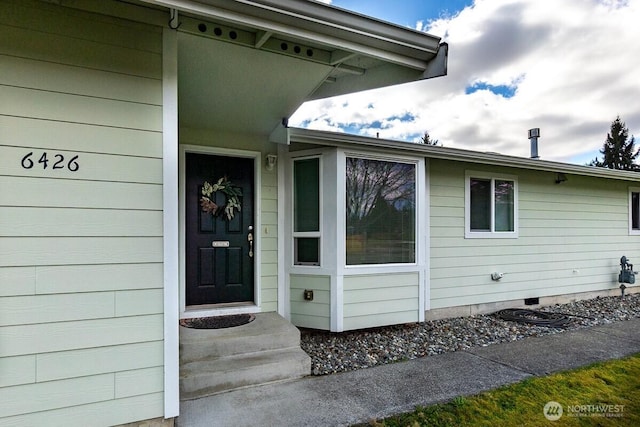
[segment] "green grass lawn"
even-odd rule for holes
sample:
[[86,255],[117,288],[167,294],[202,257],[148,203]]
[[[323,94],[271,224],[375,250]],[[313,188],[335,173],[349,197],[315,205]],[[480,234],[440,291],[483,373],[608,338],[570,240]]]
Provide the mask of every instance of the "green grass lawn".
[[[415,426],[443,427],[474,426],[537,426],[640,426],[640,353],[624,359],[598,363],[587,367],[543,377],[536,377],[472,397],[459,397],[445,404],[418,408],[413,412],[378,421],[373,421],[366,425],[378,427]],[[563,412],[558,420],[552,422],[546,418],[543,409],[548,401],[555,401],[561,405]],[[553,415],[553,409],[548,415]]]

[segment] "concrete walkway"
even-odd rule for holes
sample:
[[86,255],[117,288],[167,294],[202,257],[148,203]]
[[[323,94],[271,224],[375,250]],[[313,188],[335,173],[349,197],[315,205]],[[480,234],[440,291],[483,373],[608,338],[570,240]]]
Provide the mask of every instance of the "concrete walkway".
[[181,414],[177,421],[178,427],[259,426],[343,426],[413,410],[418,405],[425,406],[449,400],[461,395],[471,395],[519,381],[531,376],[538,376],[579,367],[599,361],[620,358],[640,351],[640,318],[601,326],[466,350],[339,374],[317,377],[309,377],[299,380],[233,391],[201,399],[181,402]]

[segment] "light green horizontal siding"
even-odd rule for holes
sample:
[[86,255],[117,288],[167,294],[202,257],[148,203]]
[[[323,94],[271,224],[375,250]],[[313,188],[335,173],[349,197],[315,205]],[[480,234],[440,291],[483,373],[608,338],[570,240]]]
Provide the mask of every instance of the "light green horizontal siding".
[[[526,254],[526,248],[532,245],[539,246],[546,246],[552,248],[559,246],[572,245],[576,245],[575,252],[591,252],[600,248],[615,245],[619,247],[623,247],[629,243],[633,249],[634,240],[626,238],[622,239],[616,234],[609,236],[598,236],[597,240],[599,244],[597,248],[584,246],[594,241],[593,235],[564,235],[527,237],[526,240],[518,239],[493,239],[493,244],[487,245],[486,239],[468,239],[465,243],[465,247],[482,247],[488,249],[488,255],[495,254],[499,255],[503,251],[505,247],[510,247],[516,255],[521,251]],[[452,232],[450,237],[435,237],[431,239],[433,245],[445,251],[450,249],[455,250],[456,247],[460,246],[460,233],[458,230],[456,238]],[[442,252],[443,256],[448,256],[448,252]],[[575,251],[565,251],[569,255]]]
[[43,236],[52,237],[71,236],[94,237],[118,236],[141,237],[162,236],[162,211],[134,210],[82,209],[20,207],[0,207],[0,217],[9,220],[5,222],[0,222],[0,236],[9,237],[24,237]]
[[[162,131],[162,109],[158,106],[98,98],[92,98],[81,95],[56,93],[30,89],[18,88],[7,86],[0,86],[0,98],[7,102],[0,103],[0,115],[13,115],[24,116],[47,120],[65,121],[152,131]],[[66,108],[59,108],[62,104]]]
[[162,93],[162,28],[75,10],[51,2],[9,0],[0,3],[0,230],[0,425],[114,425],[163,416],[163,362]]
[[[389,288],[382,288],[372,287],[374,288],[362,289],[349,289],[344,295],[344,304],[352,304],[361,305],[360,309],[365,309],[369,303],[374,303],[384,301],[389,295]],[[393,296],[395,300],[415,299],[417,295],[416,291],[415,284],[410,284],[408,285],[401,285],[393,286]],[[355,307],[351,313],[352,313],[356,310]]]
[[[633,184],[626,182],[568,175],[568,182],[557,185],[554,173],[500,168],[433,159],[430,163],[430,189],[433,196],[430,202],[430,257],[430,282],[431,308],[438,308],[603,290],[617,286],[617,275],[620,257],[625,254],[632,259],[640,250],[640,238],[628,235],[628,187]],[[464,182],[466,170],[480,170],[517,176],[519,188],[519,237],[515,239],[464,239]],[[498,282],[489,279],[492,272],[504,272],[504,278]]]
[[119,372],[115,374],[115,395],[116,399],[159,392],[163,392],[163,366]]
[[348,330],[412,322],[417,322],[419,318],[419,273],[405,273],[344,276],[344,314],[343,322],[344,330]]
[[163,393],[153,393],[127,398],[110,400],[53,410],[32,412],[24,415],[20,415],[1,419],[3,427],[63,426],[86,426],[89,419],[92,426],[110,426],[123,424],[131,422],[132,416],[143,420],[155,418],[163,412],[164,402]]
[[0,357],[45,353],[95,347],[154,341],[162,340],[163,336],[162,322],[163,315],[149,315],[145,316],[126,317],[39,324],[0,327],[0,339],[3,345],[0,349]]
[[[136,50],[142,52],[154,52],[158,54],[162,52],[161,44],[158,38],[162,28],[151,27],[142,23],[128,22],[106,15],[94,14],[68,8],[61,12],[60,8],[54,6],[40,5],[37,1],[23,0],[4,0],[2,4],[6,6],[0,19],[0,24],[7,24],[44,34],[64,36],[85,41],[94,41],[103,45],[112,45],[116,47]],[[151,15],[144,13],[146,11],[138,9],[138,15],[140,19],[150,19]],[[117,5],[111,5],[107,10],[117,10]],[[128,12],[134,15],[136,10],[129,7]],[[104,58],[97,64],[104,66]],[[114,25],[119,30],[114,32]],[[11,7],[19,4],[20,7]]]
[[[525,277],[530,274],[545,275],[565,274],[567,278],[570,274],[590,275],[602,269],[611,269],[616,270],[619,266],[616,260],[593,260],[597,253],[578,254],[573,253],[564,257],[560,261],[553,259],[561,255],[559,254],[550,255],[534,262],[526,262],[527,258],[522,258],[522,262],[511,264],[516,267],[510,275],[509,280],[514,280],[518,277]],[[503,262],[503,257],[481,257],[486,262],[482,264],[480,259],[473,263],[469,263],[462,268],[450,259],[439,259],[432,264],[431,279],[437,279],[476,278],[477,283],[486,283],[484,275],[488,265]]]
[[98,127],[81,123],[57,122],[45,121],[31,118],[0,116],[0,128],[4,129],[0,136],[0,145],[19,147],[35,147],[34,141],[37,141],[37,148],[44,150],[54,150],[60,147],[60,141],[64,141],[64,149],[72,152],[95,153],[136,156],[147,158],[162,158],[162,134],[158,132],[149,132],[140,130],[109,127]]
[[[510,281],[508,285],[502,285],[474,282],[470,281],[469,285],[466,285],[464,289],[467,296],[473,296],[478,298],[482,298],[482,302],[490,302],[497,295],[502,295],[499,300],[509,300],[521,298],[536,297],[541,292],[545,291],[549,287],[548,281],[555,281],[554,291],[566,288],[570,288],[574,289],[584,287],[584,290],[575,290],[569,293],[585,292],[602,289],[603,284],[609,285],[608,289],[618,284],[611,279],[611,275],[593,275],[589,276],[589,281],[595,280],[593,283],[585,283],[585,278],[578,275],[574,277],[560,277],[552,272],[547,274],[521,275],[520,277],[508,278]],[[433,289],[433,298],[455,298],[460,296],[458,288],[454,287]],[[491,298],[487,299],[483,297],[490,294],[494,294]],[[506,275],[502,280],[507,280]],[[561,295],[561,293],[555,295]]]
[[80,237],[76,238],[70,237],[48,238],[25,237],[17,238],[9,238],[0,238],[0,267],[11,266],[44,265],[129,263],[136,262],[145,263],[162,262],[162,237]]
[[37,381],[48,381],[103,374],[105,373],[143,369],[149,366],[163,366],[163,346],[161,341],[147,342],[67,351],[47,353],[36,355]]
[[[56,63],[49,63],[31,59],[11,57],[4,55],[0,55],[0,79],[5,85],[17,87],[28,87],[34,89],[62,93],[81,93],[87,96],[154,105],[162,105],[162,100],[160,87],[162,83],[159,79],[121,75],[106,71],[89,69]],[[39,80],[31,71],[35,66],[48,78]]]
[[89,319],[114,317],[115,311],[115,293],[102,293],[66,294],[8,297],[0,298],[0,327],[6,326],[58,322]]
[[104,375],[24,385],[7,388],[0,388],[0,414],[7,416],[19,415],[33,412],[54,409],[65,406],[74,406],[112,399],[114,394],[114,374]]
[[[624,238],[624,242],[618,243],[605,243],[589,246],[588,242],[582,243],[552,244],[546,245],[544,239],[531,239],[535,241],[542,241],[539,245],[532,243],[528,245],[501,245],[489,246],[476,243],[464,247],[470,250],[483,250],[482,255],[472,257],[464,260],[469,263],[464,266],[485,265],[505,260],[505,252],[509,251],[509,264],[523,264],[556,262],[580,260],[589,260],[599,258],[605,253],[612,251],[637,251],[636,247],[630,239]],[[454,263],[450,258],[461,255],[459,247],[453,246],[449,240],[447,246],[438,249],[438,258],[434,257],[434,265]],[[532,247],[542,248],[536,253],[532,253]],[[600,236],[594,236],[591,241],[599,240]],[[618,257],[610,261],[617,264]],[[459,268],[460,272],[464,268]]]
[[16,385],[27,384],[36,382],[36,355],[29,355],[27,356],[21,356],[0,358],[0,388]]
[[[85,68],[112,72],[122,74],[157,79],[161,79],[161,29],[157,28],[123,24],[124,21],[110,23],[100,19],[96,19],[96,15],[79,12],[69,9],[51,8],[46,12],[34,2],[27,0],[23,2],[10,0],[2,2],[0,12],[0,53],[8,56],[25,57],[46,62],[58,63]],[[43,25],[47,25],[48,31],[43,30]],[[120,43],[113,42],[122,39]],[[91,24],[96,25],[95,30]],[[123,41],[123,35],[127,40]]]
[[[290,280],[291,322],[297,326],[315,329],[329,330],[331,326],[330,318],[331,314],[331,279],[329,276],[297,275],[291,274]],[[313,301],[308,301],[304,300],[304,290],[308,290],[314,291],[314,297]]]
[[52,266],[40,266],[33,269],[38,272],[35,286],[36,294],[84,292],[99,292],[117,290],[162,288],[163,269],[161,263],[136,263],[131,264],[80,265]]
[[134,316],[154,314],[162,314],[164,301],[163,293],[163,289],[152,289],[148,290],[122,290],[115,293],[115,317],[128,316]]
[[29,207],[57,207],[80,208],[131,209],[148,210],[162,210],[162,185],[131,183],[79,181],[50,178],[40,178],[0,176],[0,188],[12,190],[0,192],[0,206]]
[[[262,167],[261,184],[261,198],[260,202],[262,228],[260,231],[262,247],[261,248],[261,281],[260,285],[261,297],[261,304],[263,311],[277,311],[278,307],[278,295],[277,291],[278,283],[278,255],[277,238],[278,232],[277,223],[278,225],[277,176],[276,169],[269,171]],[[263,156],[268,153],[268,148],[261,144]]]
[[[3,163],[0,167],[0,174],[12,176],[39,177],[48,178],[115,182],[129,182],[155,184],[162,184],[162,159],[125,156],[106,154],[82,153],[60,149],[47,150],[27,148],[0,146],[0,157],[15,160],[10,163]],[[35,165],[28,170],[21,166],[21,159],[30,153],[34,153],[30,158]],[[70,160],[77,156],[78,171],[71,171],[66,166]],[[48,163],[46,169],[38,164],[40,158],[46,151]],[[52,170],[56,162],[61,169]]]
[[5,296],[31,295],[36,293],[36,271],[34,267],[8,267],[0,268],[0,297]]
[[351,317],[347,319],[344,319],[344,331],[362,329],[378,326],[394,325],[417,322],[418,321],[417,314],[417,303],[416,305],[415,312],[405,311],[391,312],[393,313],[385,312],[372,316],[367,316]]

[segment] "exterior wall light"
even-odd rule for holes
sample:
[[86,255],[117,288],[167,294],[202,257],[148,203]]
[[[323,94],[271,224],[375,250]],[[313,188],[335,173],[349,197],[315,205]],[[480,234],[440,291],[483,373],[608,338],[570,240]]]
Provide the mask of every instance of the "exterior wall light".
[[270,154],[266,155],[266,164],[265,166],[267,171],[272,171],[274,168],[277,162],[277,155],[273,154]]
[[556,184],[560,184],[564,182],[568,181],[568,179],[564,173],[557,173],[555,182]]

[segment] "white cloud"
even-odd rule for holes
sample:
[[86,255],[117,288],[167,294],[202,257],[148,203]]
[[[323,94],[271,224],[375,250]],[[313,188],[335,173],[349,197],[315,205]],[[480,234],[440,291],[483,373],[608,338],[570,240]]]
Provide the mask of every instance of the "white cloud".
[[[619,115],[634,135],[640,134],[640,83],[637,76],[640,69],[640,5],[638,0],[564,0],[560,2],[544,2],[537,0],[476,0],[474,4],[453,17],[416,23],[416,28],[441,36],[449,43],[449,76],[309,103],[302,106],[289,122],[293,125],[307,124],[310,128],[339,131],[349,127],[364,128],[360,133],[395,139],[411,140],[428,130],[432,138],[440,140],[445,146],[528,156],[527,129],[541,127],[540,154],[545,159],[583,163],[601,147],[611,122]],[[494,85],[517,86],[514,97],[506,98],[484,89],[465,95],[465,87],[478,82]],[[416,118],[410,121],[396,119],[406,114]],[[381,126],[366,128],[373,123]]]

